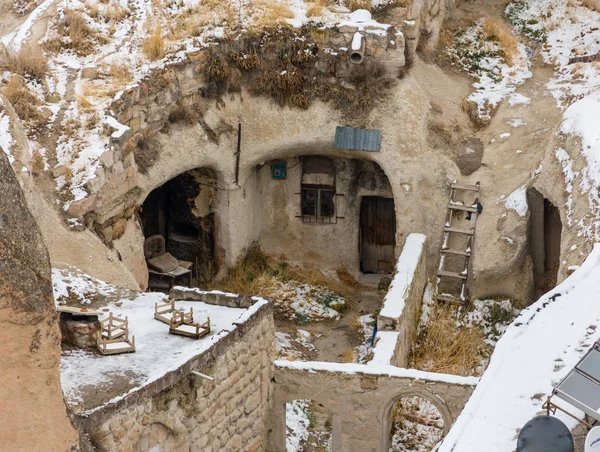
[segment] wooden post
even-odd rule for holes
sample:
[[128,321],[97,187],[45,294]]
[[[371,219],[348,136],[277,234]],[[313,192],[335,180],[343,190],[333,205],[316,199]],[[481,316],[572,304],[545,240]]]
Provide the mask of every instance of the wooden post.
[[239,168],[240,164],[241,144],[241,123],[242,122],[238,123],[238,137],[237,144],[236,157],[235,178],[235,184],[239,186]]

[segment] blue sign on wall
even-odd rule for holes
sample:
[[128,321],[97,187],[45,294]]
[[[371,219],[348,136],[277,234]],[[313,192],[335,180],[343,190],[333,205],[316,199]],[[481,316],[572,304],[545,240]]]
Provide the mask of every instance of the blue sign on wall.
[[271,166],[272,172],[272,178],[275,179],[286,179],[287,172],[286,171],[286,162],[273,162]]

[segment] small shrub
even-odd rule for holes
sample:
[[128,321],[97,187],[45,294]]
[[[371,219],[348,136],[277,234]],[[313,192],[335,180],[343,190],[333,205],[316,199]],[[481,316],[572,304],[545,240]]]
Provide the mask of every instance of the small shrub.
[[517,40],[510,30],[498,19],[485,18],[482,27],[485,34],[490,39],[498,42],[503,51],[504,57],[506,62],[509,66],[513,66],[514,59],[518,52],[517,45]]
[[39,112],[36,107],[41,103],[37,98],[29,89],[25,84],[21,76],[13,76],[8,83],[2,90],[3,93],[11,104],[20,118],[25,121],[37,121],[41,119]]
[[126,83],[132,80],[133,76],[131,71],[127,65],[123,64],[113,63],[109,69],[109,73],[110,77],[117,81],[122,83]]
[[81,93],[76,95],[76,99],[80,106],[85,109],[89,109],[93,105],[92,102],[83,94]]
[[322,16],[323,12],[323,7],[320,5],[316,4],[312,4],[307,8],[306,15],[307,17],[311,17]]
[[34,174],[38,174],[42,172],[45,168],[45,166],[43,158],[39,150],[35,150],[33,153],[32,158],[32,173]]
[[347,0],[346,5],[351,11],[355,11],[361,9],[371,11],[372,7],[371,0]]
[[143,50],[145,54],[149,59],[154,60],[158,60],[163,58],[165,54],[165,40],[162,33],[162,28],[159,24],[150,35],[146,39],[143,45]]
[[6,51],[0,56],[0,69],[5,70],[24,77],[29,76],[42,82],[48,71],[48,62],[46,57],[39,46],[34,45],[30,47],[23,48],[17,53]]
[[310,319],[308,315],[308,314],[301,312],[296,312],[294,318],[295,316],[295,321],[296,325],[301,326],[308,324]]
[[353,363],[355,355],[353,347],[345,350],[342,354],[341,361],[343,363]]
[[49,51],[58,52],[63,49],[70,49],[74,51],[79,55],[84,56],[88,55],[95,50],[95,43],[105,43],[106,39],[101,38],[87,23],[84,17],[80,11],[70,10],[66,10],[63,17],[56,26],[57,34],[49,38],[44,45]]
[[281,24],[285,24],[285,19],[294,17],[294,15],[287,3],[282,1],[270,0],[256,0],[251,3],[251,8],[250,15],[252,16],[255,27],[261,29],[274,27]]

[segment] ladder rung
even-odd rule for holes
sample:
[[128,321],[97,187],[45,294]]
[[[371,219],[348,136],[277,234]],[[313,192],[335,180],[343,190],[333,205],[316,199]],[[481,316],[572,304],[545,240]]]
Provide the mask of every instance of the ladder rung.
[[468,257],[472,256],[471,255],[471,253],[466,251],[451,249],[442,249],[441,252],[445,254],[449,254],[460,255]]
[[458,298],[454,296],[447,294],[439,294],[435,296],[438,301],[441,301],[459,304],[463,304],[465,303]]
[[448,207],[450,209],[464,211],[475,213],[477,213],[477,208],[473,207],[456,204],[449,204]]
[[453,189],[466,190],[475,191],[479,191],[480,189],[479,185],[474,185],[464,184],[454,183],[450,185]]
[[452,272],[441,270],[439,270],[437,274],[440,277],[450,277],[460,279],[467,279],[467,275],[464,275],[460,273]]
[[444,232],[451,232],[469,235],[473,235],[474,234],[474,230],[472,228],[470,229],[465,229],[450,227],[445,227],[444,230]]

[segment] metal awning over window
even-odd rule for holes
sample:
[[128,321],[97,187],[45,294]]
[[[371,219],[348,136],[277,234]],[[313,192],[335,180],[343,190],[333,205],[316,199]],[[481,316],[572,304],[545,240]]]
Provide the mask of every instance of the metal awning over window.
[[600,344],[596,343],[594,345],[579,362],[569,373],[556,387],[553,392],[556,397],[565,401],[584,412],[593,419],[600,421]]

